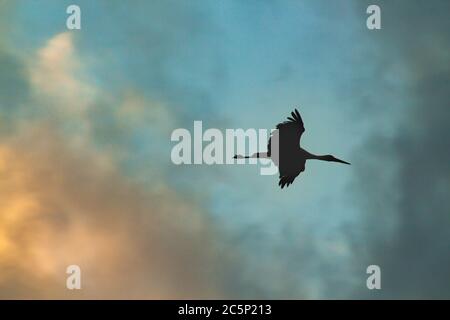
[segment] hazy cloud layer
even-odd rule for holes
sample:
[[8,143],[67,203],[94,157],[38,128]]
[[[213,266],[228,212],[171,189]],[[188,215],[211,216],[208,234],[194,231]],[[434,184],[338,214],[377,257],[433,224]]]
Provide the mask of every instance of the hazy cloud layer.
[[[0,150],[0,169],[2,177],[0,185],[1,236],[0,241],[0,262],[1,266],[0,291],[3,298],[42,298],[71,297],[100,298],[157,298],[218,297],[222,295],[220,281],[222,266],[226,265],[226,257],[222,256],[217,260],[220,249],[211,234],[214,228],[208,223],[197,204],[181,198],[168,188],[147,193],[121,175],[107,158],[92,151],[71,146],[50,125],[42,124],[33,126],[28,124],[24,132],[18,132],[14,138],[2,139]],[[65,286],[65,268],[73,263],[82,268],[83,290],[78,294],[69,293]]]
[[[93,135],[96,126],[85,109],[107,102],[112,104],[112,115],[126,124],[138,121],[159,122],[164,126],[171,119],[157,103],[144,114],[142,108],[148,102],[137,93],[129,94],[117,101],[85,78],[83,62],[73,54],[75,41],[69,33],[61,33],[54,36],[28,60],[22,61],[8,58],[12,67],[4,70],[7,78],[12,77],[29,86],[13,86],[18,92],[13,97],[31,95],[21,105],[17,101],[1,100],[12,108],[23,109],[4,133],[0,141],[0,267],[0,293],[3,298],[191,298],[223,297],[223,275],[229,260],[216,232],[200,204],[172,190],[163,180],[153,181],[153,188],[145,187],[120,173],[116,149],[98,150]],[[81,267],[84,290],[78,293],[69,292],[65,287],[66,267],[74,263]],[[11,92],[4,92],[3,97],[8,97]],[[81,101],[77,96],[82,93]]]
[[425,10],[418,2],[402,1],[380,3],[383,14],[383,29],[380,36],[377,61],[382,74],[394,76],[398,79],[391,89],[399,94],[403,102],[380,100],[378,113],[388,117],[391,108],[395,106],[401,110],[401,115],[397,117],[392,135],[381,130],[375,131],[365,144],[356,150],[357,160],[356,192],[361,199],[361,210],[368,215],[364,226],[365,240],[360,239],[355,246],[357,254],[362,258],[361,265],[378,264],[382,269],[382,291],[370,293],[362,287],[354,297],[413,298],[450,298],[450,199],[450,146],[449,139],[450,133],[449,86],[450,80],[449,39],[450,21],[446,15],[450,8],[448,1],[431,1]]
[[[60,2],[0,1],[0,296],[6,298],[327,298],[366,298],[449,297],[449,142],[448,84],[449,80],[448,1],[379,1],[382,11],[382,31],[368,31],[365,25],[367,1],[302,1],[253,4],[241,1],[187,3],[182,1],[137,2],[132,6],[122,1],[80,1],[83,11],[83,31],[71,33],[64,29],[65,8]],[[279,192],[275,177],[259,176],[255,166],[176,166],[170,163],[170,132],[177,127],[191,128],[193,120],[203,120],[206,127],[272,127],[298,105],[308,127],[302,143],[313,151],[333,152],[352,162],[352,166],[344,168],[311,162],[294,187]],[[70,292],[65,289],[65,267],[76,263],[82,267],[82,292]],[[382,291],[367,291],[365,270],[369,264],[380,264],[382,271]]]

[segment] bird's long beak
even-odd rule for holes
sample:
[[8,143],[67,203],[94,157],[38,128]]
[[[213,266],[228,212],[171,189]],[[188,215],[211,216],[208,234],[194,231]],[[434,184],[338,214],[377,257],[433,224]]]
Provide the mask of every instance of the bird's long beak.
[[337,158],[335,158],[334,161],[336,162],[343,163],[349,165],[351,165],[351,163],[341,160]]

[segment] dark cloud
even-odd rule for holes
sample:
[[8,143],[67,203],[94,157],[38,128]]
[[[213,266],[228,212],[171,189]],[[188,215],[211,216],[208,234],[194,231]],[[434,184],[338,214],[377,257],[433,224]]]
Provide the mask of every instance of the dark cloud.
[[[380,97],[375,103],[378,109],[376,113],[383,116],[386,121],[394,121],[396,125],[392,133],[383,132],[381,128],[376,129],[366,143],[356,150],[355,169],[357,173],[355,184],[356,192],[361,199],[361,210],[366,219],[361,231],[363,238],[357,237],[353,247],[358,258],[354,270],[363,275],[368,264],[380,265],[382,272],[382,291],[376,292],[367,290],[362,278],[353,298],[450,298],[450,141],[450,111],[449,107],[450,93],[448,86],[450,82],[449,41],[450,20],[447,15],[450,10],[449,1],[431,1],[426,4],[419,1],[378,1],[382,11],[382,29],[376,37],[377,45],[375,56],[379,76],[398,77],[390,89],[402,100],[390,100],[383,96],[383,86],[373,88]],[[395,74],[395,70],[404,70],[403,74]],[[372,116],[370,110],[365,116]]]

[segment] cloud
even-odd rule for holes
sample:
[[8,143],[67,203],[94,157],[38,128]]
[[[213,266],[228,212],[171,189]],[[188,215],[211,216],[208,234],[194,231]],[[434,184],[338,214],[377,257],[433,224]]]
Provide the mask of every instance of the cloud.
[[79,53],[75,53],[74,46],[74,39],[73,33],[67,32],[63,32],[49,39],[45,45],[41,48],[37,52],[30,62],[30,80],[34,87],[36,95],[43,97],[50,96],[53,100],[52,106],[61,110],[74,113],[85,111],[97,94],[95,87],[90,82],[83,70],[86,66],[82,64]]
[[[450,134],[450,114],[448,110],[450,74],[448,32],[450,24],[445,14],[450,8],[448,2],[436,1],[429,5],[425,15],[420,1],[381,2],[384,25],[380,35],[376,62],[385,78],[397,79],[389,89],[401,99],[389,103],[383,102],[378,111],[386,117],[391,114],[390,108],[402,108],[393,119],[396,128],[389,134],[378,128],[356,152],[356,165],[357,175],[355,179],[356,194],[361,198],[361,209],[367,217],[363,227],[367,234],[354,245],[358,266],[380,265],[382,273],[382,292],[370,292],[361,285],[354,293],[356,297],[411,298],[450,298],[450,256],[448,251],[450,218],[450,202],[448,197],[450,176],[450,146],[447,138]],[[393,74],[393,70],[404,70],[408,72]],[[414,33],[410,28],[414,21]],[[378,93],[383,96],[383,91]]]
[[[203,5],[142,4],[133,8],[125,4],[100,2],[98,10],[106,7],[109,15],[86,15],[85,25],[95,27],[95,32],[53,34],[38,50],[16,53],[2,41],[0,51],[3,72],[0,76],[1,125],[9,124],[0,137],[0,293],[1,297],[56,298],[169,298],[186,297],[341,298],[351,291],[350,297],[375,297],[381,293],[368,292],[365,286],[365,268],[369,263],[382,266],[382,297],[448,297],[447,220],[448,147],[445,138],[448,134],[447,89],[441,84],[448,82],[447,44],[445,16],[449,6],[444,2],[434,1],[430,22],[416,2],[381,2],[383,30],[368,34],[364,23],[366,3],[354,2],[358,10],[338,31],[335,27],[341,15],[330,19],[328,4],[320,3],[317,10],[302,10],[305,19],[317,20],[315,32],[305,31],[307,41],[296,41],[301,48],[291,60],[294,70],[301,70],[282,94],[305,100],[304,90],[312,92],[308,102],[314,109],[321,97],[333,97],[332,90],[345,92],[339,113],[355,122],[364,113],[361,127],[337,121],[363,139],[362,131],[374,129],[367,140],[355,150],[352,172],[357,172],[350,206],[344,207],[332,184],[319,193],[320,170],[302,178],[304,183],[282,195],[267,187],[263,203],[255,206],[253,189],[236,188],[239,180],[225,174],[211,184],[214,168],[175,168],[167,165],[168,131],[177,126],[189,127],[199,116],[211,126],[225,126],[217,115],[234,93],[239,110],[240,124],[248,102],[258,96],[268,103],[267,96],[280,97],[273,89],[261,94],[253,80],[259,77],[234,62],[261,56],[254,44],[266,43],[269,36],[253,24],[242,34],[246,14]],[[82,292],[65,290],[65,267],[76,263],[82,267]],[[296,23],[279,30],[277,16],[275,31],[286,30],[287,48],[293,39],[300,39]],[[345,225],[356,202],[366,221]],[[227,25],[232,16],[242,39],[257,38],[244,43]],[[309,39],[331,29],[336,30],[315,44]],[[288,9],[284,21],[299,21],[297,12]],[[252,90],[241,88],[239,79],[252,81]],[[312,90],[297,85],[305,75]],[[231,74],[237,88],[234,92],[226,80]],[[316,113],[336,122],[330,111]],[[312,79],[300,66],[311,65]],[[194,188],[193,184],[209,183],[207,189]],[[21,16],[37,20],[41,18],[30,14]],[[7,27],[19,25],[8,21]],[[236,264],[236,254],[243,254]],[[227,178],[228,186],[220,188]],[[39,39],[28,35],[23,39]],[[363,276],[353,280],[352,274]]]
[[[27,86],[14,86],[21,93],[31,92],[22,102],[27,116],[22,113],[11,122],[11,129],[0,136],[0,298],[219,298],[227,295],[224,283],[224,275],[233,264],[231,260],[232,251],[220,244],[220,235],[210,221],[202,203],[177,192],[167,184],[157,167],[148,162],[145,174],[154,171],[152,185],[140,183],[123,172],[118,156],[126,153],[125,147],[138,129],[150,125],[165,134],[166,126],[173,124],[173,116],[161,102],[149,102],[139,91],[132,88],[123,94],[110,94],[96,85],[89,76],[87,63],[76,52],[74,37],[68,33],[60,33],[51,38],[28,60],[23,61],[11,59],[18,67],[5,69]],[[65,289],[66,267],[72,264],[80,265],[82,272],[82,290],[75,292]],[[103,141],[97,136],[104,120],[99,115],[112,116],[110,131],[125,139],[117,144],[113,136]],[[116,143],[114,150],[101,148],[101,143]],[[11,101],[12,107],[19,107],[17,102]]]
[[[3,298],[167,298],[222,297],[220,278],[224,258],[216,253],[220,248],[213,234],[214,229],[205,217],[203,210],[197,203],[184,199],[168,188],[151,192],[144,190],[120,174],[109,159],[90,150],[70,146],[50,124],[29,125],[14,137],[3,138],[0,145],[0,262],[2,269],[0,276],[0,293]],[[83,291],[73,293],[65,288],[65,269],[70,263],[81,266]]]

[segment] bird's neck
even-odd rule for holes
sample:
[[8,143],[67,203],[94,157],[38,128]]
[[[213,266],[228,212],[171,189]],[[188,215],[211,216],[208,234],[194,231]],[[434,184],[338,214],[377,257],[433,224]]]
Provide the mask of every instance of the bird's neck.
[[306,154],[306,159],[321,160],[325,161],[327,160],[325,155],[316,155],[309,152],[305,150],[304,150]]

